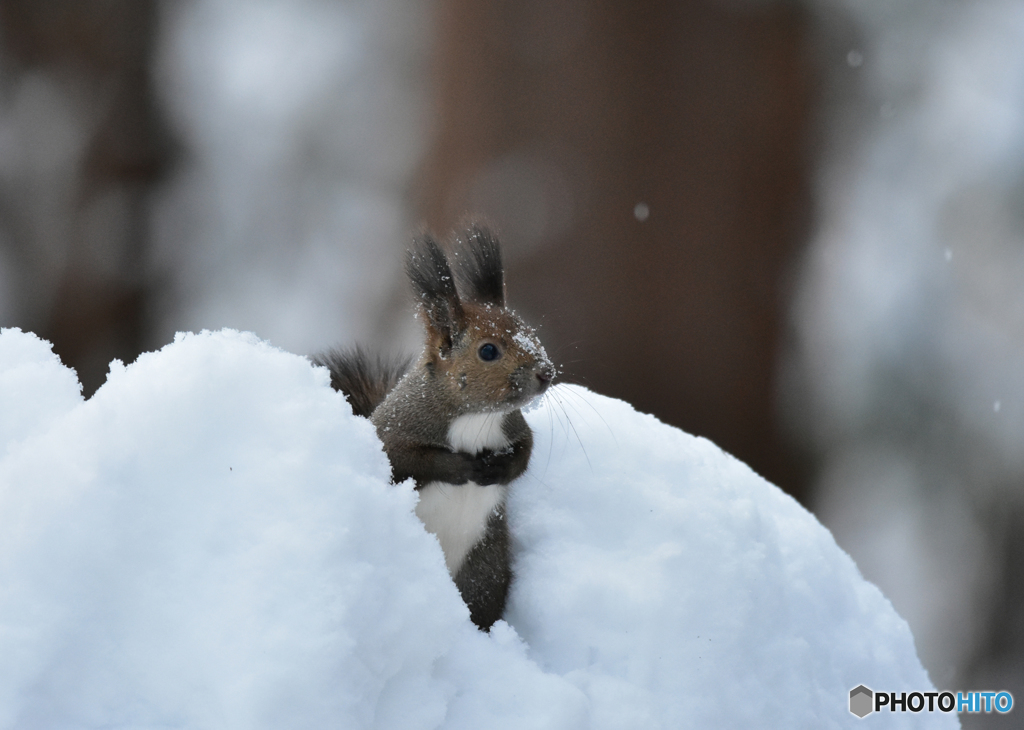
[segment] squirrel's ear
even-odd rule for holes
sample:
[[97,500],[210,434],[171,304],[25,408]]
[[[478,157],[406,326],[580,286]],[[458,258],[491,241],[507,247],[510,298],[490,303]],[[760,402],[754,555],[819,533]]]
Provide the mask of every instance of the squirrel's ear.
[[442,348],[450,350],[458,334],[466,329],[466,317],[457,293],[453,276],[445,255],[431,236],[423,235],[415,240],[406,260],[406,270],[412,284],[414,293],[428,329],[440,338]]
[[485,228],[473,224],[456,242],[453,261],[460,288],[467,299],[484,304],[491,304],[501,307],[505,307],[505,293],[503,269],[500,249],[497,239]]

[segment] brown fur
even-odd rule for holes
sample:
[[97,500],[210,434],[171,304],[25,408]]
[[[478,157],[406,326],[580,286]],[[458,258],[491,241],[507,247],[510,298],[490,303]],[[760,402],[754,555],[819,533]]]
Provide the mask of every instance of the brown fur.
[[[426,315],[420,315],[426,327],[427,341],[419,366],[429,368],[438,375],[437,384],[448,391],[458,411],[453,416],[485,410],[504,410],[523,405],[541,391],[531,388],[525,388],[513,374],[517,371],[536,369],[550,380],[550,364],[545,365],[537,355],[526,351],[513,339],[512,332],[535,339],[534,332],[515,313],[503,308],[464,302],[462,306],[465,321],[464,330],[456,335],[451,346],[447,348],[448,336],[434,328]],[[496,361],[486,362],[479,357],[479,349],[485,344],[494,344],[502,354]]]

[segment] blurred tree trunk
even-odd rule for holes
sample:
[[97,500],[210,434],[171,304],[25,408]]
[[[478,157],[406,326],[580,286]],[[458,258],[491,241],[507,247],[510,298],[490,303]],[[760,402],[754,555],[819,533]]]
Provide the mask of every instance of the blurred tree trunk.
[[803,237],[808,205],[806,143],[811,92],[805,47],[806,19],[796,5],[692,0],[638,3],[566,0],[507,3],[494,0],[441,0],[438,9],[436,134],[414,194],[422,216],[435,231],[449,230],[466,213],[484,215],[505,236],[512,303],[541,328],[541,336],[570,379],[623,399],[693,433],[705,435],[805,502],[808,474],[781,436],[775,406],[777,356],[785,328],[789,269]]
[[147,198],[166,165],[169,149],[155,106],[150,75],[158,6],[153,0],[108,0],[93,2],[0,0],[0,87],[3,121],[17,149],[5,149],[0,169],[0,241],[13,276],[13,311],[4,312],[4,324],[26,327],[51,341],[64,362],[77,370],[87,396],[103,382],[109,361],[115,357],[130,361],[142,350],[149,292],[144,270],[147,238]]

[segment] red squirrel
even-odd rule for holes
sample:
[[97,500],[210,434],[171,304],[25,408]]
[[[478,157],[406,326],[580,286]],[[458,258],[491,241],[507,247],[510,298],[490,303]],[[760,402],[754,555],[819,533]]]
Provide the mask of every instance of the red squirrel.
[[417,300],[417,312],[425,328],[426,342],[418,361],[391,362],[370,358],[360,350],[332,351],[313,357],[314,362],[330,369],[332,386],[346,394],[356,414],[370,418],[390,460],[394,483],[413,478],[420,497],[416,512],[429,532],[438,536],[449,571],[469,609],[472,621],[485,632],[502,616],[512,576],[505,506],[509,485],[527,469],[534,437],[520,410],[547,390],[556,372],[532,328],[506,306],[503,268],[499,243],[486,229],[474,225],[455,241],[448,256],[429,234],[416,239],[406,259],[406,270]]

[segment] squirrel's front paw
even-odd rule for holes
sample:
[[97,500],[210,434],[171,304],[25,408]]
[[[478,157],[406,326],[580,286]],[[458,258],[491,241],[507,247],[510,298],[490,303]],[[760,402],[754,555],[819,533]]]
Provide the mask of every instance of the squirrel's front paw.
[[486,486],[511,481],[510,474],[514,455],[510,449],[498,452],[485,449],[469,460],[470,472],[470,480],[481,486]]

